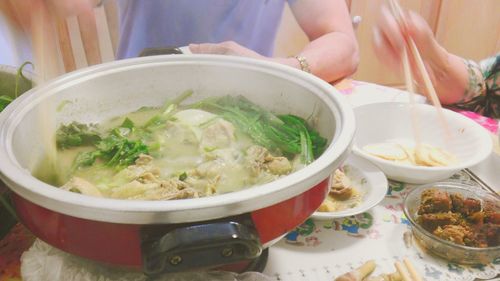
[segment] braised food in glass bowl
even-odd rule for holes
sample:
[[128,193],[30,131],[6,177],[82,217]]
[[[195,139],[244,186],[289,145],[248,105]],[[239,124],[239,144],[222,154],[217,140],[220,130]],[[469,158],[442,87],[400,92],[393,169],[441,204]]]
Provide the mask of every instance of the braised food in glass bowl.
[[410,191],[404,201],[404,212],[412,227],[413,234],[419,244],[425,249],[437,255],[453,262],[467,264],[488,263],[500,256],[500,199],[494,195],[481,190],[476,187],[455,183],[437,183],[418,187]]

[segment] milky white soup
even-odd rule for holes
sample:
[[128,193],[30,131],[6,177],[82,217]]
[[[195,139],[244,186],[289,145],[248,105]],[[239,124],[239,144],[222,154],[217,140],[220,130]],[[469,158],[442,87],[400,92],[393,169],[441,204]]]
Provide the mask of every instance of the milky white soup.
[[[299,169],[311,161],[306,150],[313,154],[321,144],[326,146],[326,140],[322,138],[306,124],[304,120],[292,115],[275,116],[256,108],[245,99],[242,106],[236,98],[237,106],[234,106],[235,99],[230,97],[231,104],[221,98],[222,102],[218,103],[211,101],[201,105],[182,108],[170,105],[162,108],[146,108],[97,124],[84,124],[72,123],[61,126],[57,132],[58,148],[58,160],[57,177],[48,178],[41,175],[44,171],[40,169],[35,174],[40,178],[63,189],[92,196],[142,200],[164,200],[200,197],[230,192],[270,182]],[[304,135],[309,137],[310,146],[308,149]]]

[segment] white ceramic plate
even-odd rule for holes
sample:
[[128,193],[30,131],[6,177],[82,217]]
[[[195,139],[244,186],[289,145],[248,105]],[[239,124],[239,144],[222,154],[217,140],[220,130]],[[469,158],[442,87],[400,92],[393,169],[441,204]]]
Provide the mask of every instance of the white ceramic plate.
[[365,212],[375,206],[383,200],[388,190],[388,182],[386,177],[381,170],[369,161],[361,157],[351,154],[342,166],[345,174],[350,178],[352,185],[360,191],[363,195],[361,204],[356,207],[334,212],[314,212],[311,218],[323,220],[350,216]]

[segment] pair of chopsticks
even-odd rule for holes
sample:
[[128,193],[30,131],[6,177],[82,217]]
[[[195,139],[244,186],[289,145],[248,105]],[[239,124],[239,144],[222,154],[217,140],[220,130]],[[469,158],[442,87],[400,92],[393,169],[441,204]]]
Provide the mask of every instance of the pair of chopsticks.
[[[406,45],[403,51],[403,68],[405,79],[405,84],[408,92],[410,92],[410,103],[412,104],[412,108],[415,103],[414,94],[415,92],[413,82],[413,77],[410,65],[410,61],[408,53],[411,55],[416,63],[417,68],[422,78],[429,98],[436,109],[441,123],[445,131],[445,135],[448,140],[450,134],[448,125],[444,117],[442,107],[429,75],[425,67],[423,60],[417,47],[413,39],[410,36],[406,41]],[[402,30],[407,30],[407,25],[405,20],[403,11],[397,0],[388,0],[391,11],[394,17]],[[415,112],[413,112],[413,128],[417,147],[420,142],[419,126],[418,119]]]
[[403,259],[403,264],[399,261],[395,261],[395,266],[401,277],[403,281],[423,281],[423,280],[414,267],[410,260],[406,258]]

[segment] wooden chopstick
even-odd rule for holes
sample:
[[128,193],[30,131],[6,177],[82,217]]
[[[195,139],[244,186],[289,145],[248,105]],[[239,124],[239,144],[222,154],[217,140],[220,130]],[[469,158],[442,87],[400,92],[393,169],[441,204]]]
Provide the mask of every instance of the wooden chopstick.
[[402,262],[396,261],[395,264],[395,266],[397,270],[401,276],[402,280],[405,281],[412,281],[411,277],[410,276],[407,271],[401,263]]
[[409,259],[405,258],[404,257],[403,261],[408,271],[412,277],[413,279],[413,281],[423,281],[423,280],[415,269],[413,265],[410,261]]
[[423,281],[422,277],[420,276],[413,265],[408,258],[404,258],[403,260],[404,264],[404,267],[401,262],[397,261],[395,262],[395,266],[401,277],[403,281]]
[[419,147],[421,143],[420,130],[420,124],[418,115],[416,109],[414,105],[416,104],[415,99],[415,92],[413,82],[413,77],[406,48],[403,48],[403,67],[405,79],[406,88],[409,93],[409,96],[411,108],[411,114],[412,128],[415,140],[415,147]]
[[[419,72],[422,78],[429,97],[432,103],[436,108],[440,121],[445,131],[445,135],[448,141],[450,134],[449,127],[444,117],[442,107],[436,92],[429,75],[425,67],[424,63],[416,45],[413,39],[411,37],[407,39],[407,45],[409,46],[409,50],[415,61]],[[401,27],[406,29],[406,23],[404,19],[403,11],[397,0],[389,0],[389,5],[394,16],[396,20]],[[413,85],[412,78],[407,76],[407,72],[405,70],[405,79],[407,88],[413,90]],[[409,60],[406,53],[406,48],[405,48],[403,60],[403,64],[404,68],[409,67]]]
[[423,61],[418,50],[414,41],[410,37],[409,41],[410,49],[413,55],[416,62],[421,75],[428,94],[431,99],[431,101],[437,110],[438,116],[442,125],[445,130],[446,136],[448,137],[450,136],[450,132],[448,124],[443,114],[442,106],[440,102],[434,87],[433,88],[432,82],[428,73],[426,69]]
[[[31,23],[32,37],[35,77],[35,83],[38,87],[51,79],[55,78],[59,73],[58,56],[56,40],[56,29],[54,25],[52,15],[48,8],[41,2],[36,2],[34,7],[38,12],[32,14]],[[45,149],[45,153],[46,161],[43,166],[49,172],[58,172],[56,141],[54,131],[55,133],[56,120],[52,102],[48,100],[44,100],[38,112],[40,121],[37,125],[42,129],[41,140]]]

